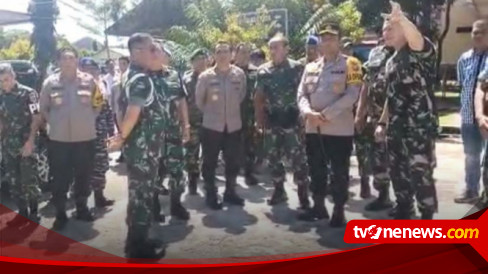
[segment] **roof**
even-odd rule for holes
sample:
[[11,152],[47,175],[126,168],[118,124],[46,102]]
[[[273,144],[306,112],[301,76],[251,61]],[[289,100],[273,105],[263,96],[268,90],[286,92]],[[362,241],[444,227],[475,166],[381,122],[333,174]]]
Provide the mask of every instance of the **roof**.
[[[122,48],[110,48],[110,56],[112,59],[116,59],[123,56],[130,56],[130,53],[128,49]],[[107,51],[105,48],[100,51],[94,54],[92,57],[97,60],[104,60],[108,59]]]
[[129,36],[137,32],[146,32],[155,35],[160,35],[172,26],[177,25],[184,25],[186,22],[183,6],[184,1],[166,0],[145,0],[130,11],[106,30],[105,32],[110,35],[121,36]]
[[30,22],[30,15],[26,13],[14,12],[15,11],[0,10],[0,26],[7,25],[18,24],[23,23]]

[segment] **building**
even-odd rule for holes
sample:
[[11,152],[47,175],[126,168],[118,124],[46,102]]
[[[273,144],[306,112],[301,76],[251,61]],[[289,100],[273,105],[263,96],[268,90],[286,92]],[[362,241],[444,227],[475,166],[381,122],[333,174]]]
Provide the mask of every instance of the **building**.
[[115,60],[119,58],[120,57],[126,56],[126,57],[130,55],[129,50],[124,48],[116,48],[113,47],[109,48],[109,52],[108,53],[106,49],[103,49],[96,53],[91,57],[97,61],[102,62],[106,60],[111,59]]
[[[471,34],[473,22],[479,19],[488,18],[488,0],[455,0],[452,6],[450,14],[450,26],[444,41],[443,44],[442,65],[449,66],[456,65],[460,55],[471,47]],[[445,28],[444,26],[446,14],[444,9],[441,20],[441,30]]]
[[12,11],[0,10],[0,26],[18,24],[30,22],[30,15],[26,13],[14,12]]

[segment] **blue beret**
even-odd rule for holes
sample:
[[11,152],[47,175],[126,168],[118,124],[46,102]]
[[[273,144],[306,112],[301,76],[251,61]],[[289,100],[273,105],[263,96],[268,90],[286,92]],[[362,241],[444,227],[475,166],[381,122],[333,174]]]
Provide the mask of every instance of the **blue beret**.
[[307,38],[306,43],[306,45],[318,45],[319,40],[318,39],[316,36],[312,35],[311,35]]
[[88,57],[85,57],[80,59],[80,64],[78,65],[83,66],[92,66],[99,67],[98,63],[92,58]]

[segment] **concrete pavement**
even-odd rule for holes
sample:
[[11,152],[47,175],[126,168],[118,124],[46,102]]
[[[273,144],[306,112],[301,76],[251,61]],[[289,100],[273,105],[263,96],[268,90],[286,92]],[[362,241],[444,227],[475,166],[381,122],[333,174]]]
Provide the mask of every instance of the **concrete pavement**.
[[[308,252],[356,247],[343,242],[344,229],[332,229],[324,222],[307,223],[296,220],[298,201],[295,188],[290,178],[286,186],[290,200],[287,205],[269,207],[265,201],[272,194],[272,183],[266,183],[253,187],[245,186],[243,178],[239,178],[237,191],[246,201],[246,207],[226,207],[221,211],[212,211],[205,208],[201,183],[200,186],[200,196],[183,196],[184,204],[190,210],[191,218],[188,222],[173,220],[168,216],[165,224],[155,225],[151,232],[152,236],[163,239],[167,245],[166,258],[221,258],[259,256]],[[106,192],[107,196],[116,200],[115,206],[106,210],[95,210],[97,220],[92,224],[71,220],[62,234],[70,238],[114,255],[123,256],[124,241],[127,233],[125,222],[127,199],[127,181],[125,176],[125,167],[112,162],[111,169],[107,175],[108,181]],[[454,204],[453,199],[462,189],[464,174],[464,161],[462,147],[459,140],[455,138],[447,141],[442,141],[437,145],[438,167],[435,174],[440,205],[440,209],[435,219],[460,219],[470,210],[471,206]],[[363,211],[364,206],[373,199],[363,200],[359,197],[359,183],[354,179],[350,190],[356,194],[348,203],[346,215],[348,219],[387,219],[387,212],[372,213]],[[54,209],[45,202],[41,204],[42,221],[40,225],[50,228],[54,220]],[[163,211],[169,214],[169,198],[163,197]],[[357,169],[354,156],[352,162],[352,175],[357,179]],[[328,198],[327,206],[330,212],[333,206]],[[223,193],[224,183],[219,183],[220,193]],[[11,206],[11,202],[5,200],[1,203]],[[89,205],[93,206],[93,200],[91,196]],[[117,155],[112,155],[113,160]]]

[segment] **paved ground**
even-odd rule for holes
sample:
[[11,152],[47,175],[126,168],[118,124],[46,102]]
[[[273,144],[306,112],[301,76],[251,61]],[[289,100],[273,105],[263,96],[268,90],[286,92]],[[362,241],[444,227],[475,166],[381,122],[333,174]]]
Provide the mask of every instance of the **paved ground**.
[[[283,205],[272,208],[266,205],[266,200],[272,193],[271,183],[249,188],[240,177],[238,192],[247,200],[244,208],[228,207],[218,212],[206,210],[203,197],[184,196],[184,202],[191,212],[191,220],[187,222],[176,221],[168,218],[167,223],[153,227],[152,234],[163,239],[168,245],[166,258],[220,258],[257,256],[308,252],[353,247],[343,242],[344,229],[332,229],[324,222],[308,223],[300,222],[295,219],[298,203],[295,186],[290,183],[286,185],[290,198],[288,205]],[[124,166],[113,163],[108,176],[107,196],[117,200],[116,205],[108,210],[95,212],[98,218],[93,224],[71,221],[63,234],[68,237],[112,254],[122,256],[126,229],[124,221],[127,202],[127,183],[124,174]],[[438,193],[440,201],[440,211],[435,218],[442,219],[458,219],[464,217],[471,207],[467,205],[455,205],[452,200],[462,188],[464,159],[461,146],[458,139],[451,139],[438,144],[439,166],[436,171]],[[349,200],[346,213],[348,219],[387,219],[386,212],[374,213],[364,212],[363,207],[371,200],[363,201],[357,195]],[[41,205],[43,217],[41,225],[49,228],[53,225],[54,209],[45,202]],[[360,189],[356,181],[352,181],[351,192],[358,194]],[[352,176],[357,177],[356,163],[353,158]],[[167,198],[163,198],[165,212],[169,212]],[[219,191],[223,192],[223,186],[221,182]],[[326,205],[331,209],[330,199]],[[10,202],[2,201],[8,206]]]

